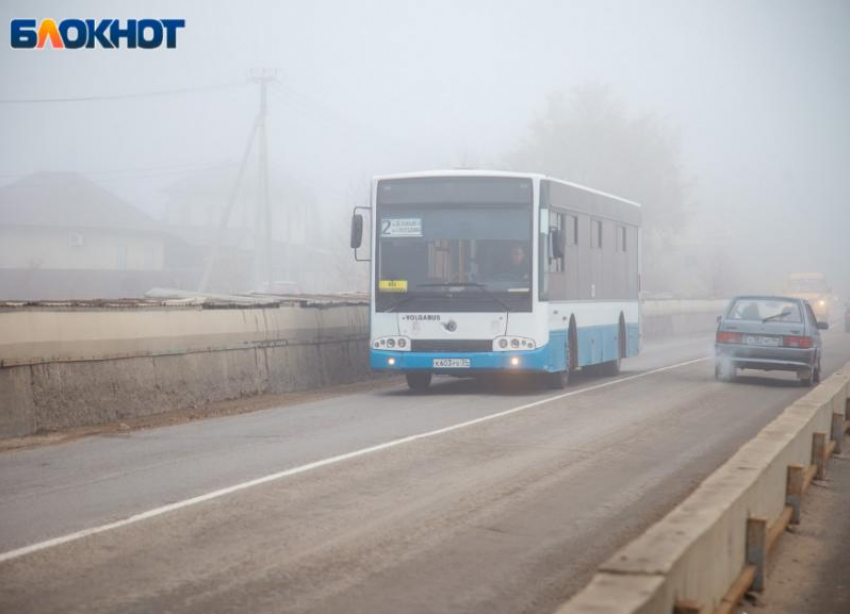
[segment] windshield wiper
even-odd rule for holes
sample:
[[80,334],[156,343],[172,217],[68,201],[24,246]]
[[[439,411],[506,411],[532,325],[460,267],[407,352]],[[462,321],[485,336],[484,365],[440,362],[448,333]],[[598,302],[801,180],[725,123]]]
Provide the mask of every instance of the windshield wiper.
[[783,311],[783,312],[769,316],[763,319],[762,318],[762,323],[765,323],[772,320],[779,318],[782,318],[791,315],[790,311],[787,312]]
[[393,311],[399,307],[417,298],[423,298],[418,295],[409,295],[404,297],[393,303],[390,307],[385,310],[385,314]]
[[484,294],[503,307],[506,312],[510,312],[510,306],[501,299],[492,293],[492,291],[484,284],[473,282],[459,282],[455,283],[449,282],[441,282],[439,283],[417,284],[416,288],[439,287],[443,287],[447,288],[458,287],[464,288],[471,287],[481,290]]

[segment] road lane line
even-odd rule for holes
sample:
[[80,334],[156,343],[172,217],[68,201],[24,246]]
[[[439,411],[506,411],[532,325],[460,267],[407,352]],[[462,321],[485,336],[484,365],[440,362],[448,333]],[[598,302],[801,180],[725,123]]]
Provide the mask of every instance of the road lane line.
[[704,357],[659,368],[549,397],[496,413],[484,416],[446,427],[397,439],[278,472],[194,497],[149,510],[117,521],[90,528],[9,551],[0,554],[0,563],[12,560],[32,553],[133,524],[260,485],[384,450],[412,442],[437,436],[514,414],[555,401],[642,378],[655,374],[710,360],[712,357]]

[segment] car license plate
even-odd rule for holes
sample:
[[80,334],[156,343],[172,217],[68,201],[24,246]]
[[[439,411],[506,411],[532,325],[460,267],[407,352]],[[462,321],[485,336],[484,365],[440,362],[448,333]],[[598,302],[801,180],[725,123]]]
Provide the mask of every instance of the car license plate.
[[435,358],[432,363],[434,368],[470,368],[471,362],[469,358]]
[[765,347],[778,347],[781,343],[781,337],[765,336],[745,336],[744,341],[746,345],[751,345]]

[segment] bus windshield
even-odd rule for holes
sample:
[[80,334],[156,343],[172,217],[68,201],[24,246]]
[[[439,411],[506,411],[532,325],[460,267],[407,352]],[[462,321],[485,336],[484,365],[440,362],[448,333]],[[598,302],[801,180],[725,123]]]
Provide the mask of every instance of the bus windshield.
[[[458,178],[441,178],[441,181],[407,180],[405,185],[394,184],[390,195],[379,193],[377,224],[376,307],[377,311],[505,311],[530,311],[532,284],[532,205],[530,181]],[[528,187],[519,188],[521,182]]]
[[791,292],[804,293],[811,293],[818,294],[828,292],[828,287],[826,283],[823,279],[813,278],[793,279],[789,284],[789,288]]

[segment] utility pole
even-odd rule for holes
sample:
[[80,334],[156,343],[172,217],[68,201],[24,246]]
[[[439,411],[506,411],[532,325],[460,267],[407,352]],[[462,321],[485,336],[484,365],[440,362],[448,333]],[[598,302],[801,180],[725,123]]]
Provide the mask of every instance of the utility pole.
[[268,282],[273,281],[272,248],[272,222],[269,192],[269,180],[266,123],[267,113],[267,84],[276,80],[276,69],[253,69],[249,76],[250,81],[260,84],[260,108],[251,129],[234,183],[222,213],[214,242],[211,247],[199,286],[199,292],[207,292],[211,275],[221,248],[232,211],[235,205],[239,189],[255,139],[259,134],[259,175],[258,198],[255,217],[255,234],[253,280],[254,290],[258,289],[263,278]]
[[268,285],[274,281],[274,273],[272,247],[272,219],[269,192],[269,182],[266,119],[267,121],[267,89],[268,83],[276,80],[276,70],[263,68],[252,70],[250,80],[260,85],[260,108],[258,118],[259,148],[259,180],[256,221],[255,252],[255,290],[262,286],[263,278]]

